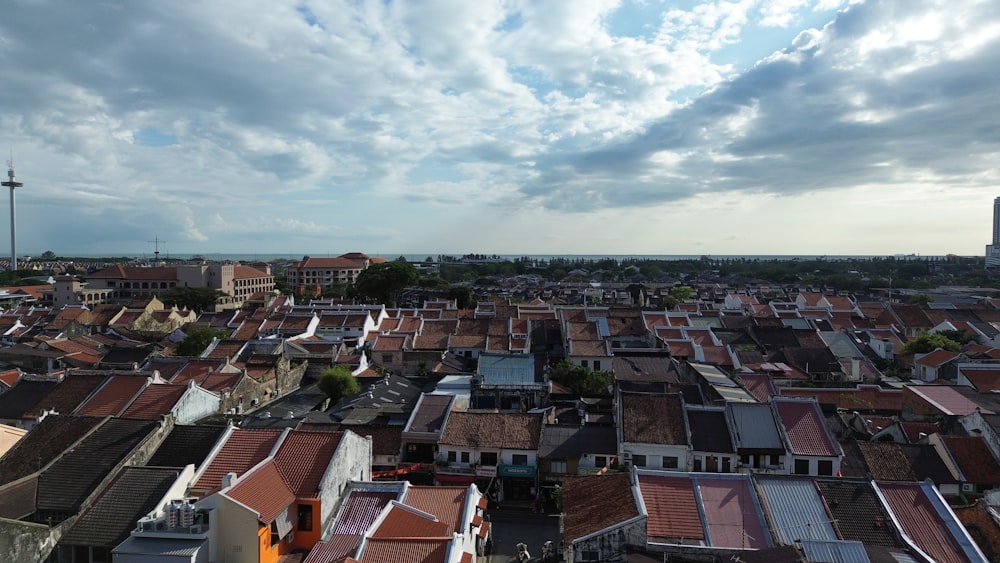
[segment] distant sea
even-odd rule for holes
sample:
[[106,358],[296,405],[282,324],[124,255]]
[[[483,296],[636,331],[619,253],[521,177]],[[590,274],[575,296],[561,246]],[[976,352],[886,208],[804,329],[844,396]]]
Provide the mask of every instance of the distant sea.
[[[885,255],[781,255],[681,254],[500,254],[494,255],[486,254],[487,259],[514,260],[525,257],[532,259],[549,261],[555,259],[590,261],[609,259],[620,261],[625,260],[653,260],[664,261],[697,260],[704,256],[714,260],[741,259],[766,261],[813,260],[828,260],[832,261],[880,258],[894,258],[898,260],[942,260],[945,256],[935,255],[905,254]],[[210,261],[234,261],[249,262],[256,261],[271,262],[283,260],[297,261],[307,255],[313,257],[335,257],[335,254],[233,253],[177,254],[161,252],[160,257],[166,259],[189,259],[198,255]],[[401,256],[412,262],[422,262],[428,257],[436,260],[439,255],[452,256],[458,258],[463,254],[433,253],[368,254],[372,256],[379,256],[393,261]],[[101,255],[78,255],[78,257],[106,257],[129,256],[129,254],[105,254]],[[154,258],[151,253],[136,257],[148,260]]]

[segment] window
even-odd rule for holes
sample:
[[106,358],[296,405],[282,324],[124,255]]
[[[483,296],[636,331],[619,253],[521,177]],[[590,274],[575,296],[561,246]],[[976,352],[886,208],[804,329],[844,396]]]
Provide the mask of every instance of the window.
[[581,561],[589,562],[593,562],[600,561],[600,555],[598,551],[582,551],[581,556]]
[[679,461],[677,457],[673,456],[663,456],[662,463],[662,467],[665,469],[674,469],[678,468]]
[[393,354],[389,353],[385,353],[383,354],[382,355],[382,363],[392,363],[393,361]]
[[722,472],[728,473],[732,472],[732,459],[729,457],[722,457]]
[[480,456],[480,464],[484,465],[488,465],[497,466],[497,453],[493,452],[483,452]]
[[306,504],[298,504],[297,521],[297,528],[301,531],[313,531],[313,509],[312,505]]
[[777,454],[772,454],[770,457],[770,465],[776,467],[781,465],[781,456]]
[[525,454],[513,454],[512,459],[513,465],[526,466],[528,461],[528,456]]
[[469,463],[470,460],[470,456],[469,452],[461,452],[461,462],[464,463]]
[[588,366],[588,360],[581,360],[581,367],[587,368]]
[[595,456],[594,461],[595,467],[605,467],[608,465],[607,458],[606,456]]
[[593,369],[595,371],[599,371],[601,368],[601,362],[595,359]]
[[822,475],[829,476],[833,475],[833,462],[830,460],[818,460],[818,466],[817,471],[818,475]]
[[646,455],[633,454],[632,459],[632,464],[637,467],[646,467]]
[[794,463],[794,474],[801,475],[809,475],[809,459],[796,459]]
[[702,460],[701,456],[695,456],[693,460],[693,470],[694,472],[698,472],[702,471]]
[[566,474],[568,470],[566,461],[550,461],[550,472],[560,474]]
[[447,460],[450,464],[457,461],[457,452],[455,451],[448,451],[447,454]]

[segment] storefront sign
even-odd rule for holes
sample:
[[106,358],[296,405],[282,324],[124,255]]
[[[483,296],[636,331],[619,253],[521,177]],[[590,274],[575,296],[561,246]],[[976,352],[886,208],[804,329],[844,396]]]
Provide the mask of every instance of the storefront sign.
[[501,477],[511,477],[534,478],[536,473],[536,466],[518,465],[504,465],[499,465],[499,470],[498,475]]
[[476,467],[476,475],[483,477],[493,477],[497,476],[497,467],[495,466],[481,465]]

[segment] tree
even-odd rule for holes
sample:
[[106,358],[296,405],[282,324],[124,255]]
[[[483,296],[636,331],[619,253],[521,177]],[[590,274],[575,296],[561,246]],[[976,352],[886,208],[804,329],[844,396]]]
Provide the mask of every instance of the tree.
[[354,287],[359,295],[381,303],[394,306],[401,291],[406,288],[417,285],[420,277],[415,267],[405,262],[385,262],[370,266],[359,274]]
[[594,371],[582,366],[563,360],[554,366],[550,372],[550,378],[554,381],[569,388],[573,393],[584,395],[608,395],[608,389],[612,384],[614,379],[612,373],[605,371]]
[[183,341],[179,344],[175,350],[175,355],[180,356],[198,356],[203,353],[214,338],[223,338],[227,335],[224,331],[205,326],[200,326],[192,329],[188,332]]
[[925,294],[914,294],[907,299],[907,304],[916,305],[925,305],[930,303],[934,301],[933,297],[929,295]]
[[50,261],[54,260],[58,257],[57,256],[53,251],[49,250],[43,252],[40,257],[42,261]]
[[670,293],[673,298],[680,302],[682,302],[692,298],[693,294],[693,290],[691,287],[683,286],[678,286],[671,288]]
[[323,370],[317,384],[318,388],[330,399],[331,403],[336,403],[344,398],[356,395],[359,391],[359,384],[348,368],[341,366],[337,366]]
[[953,340],[944,334],[938,333],[925,332],[905,343],[900,352],[903,355],[907,355],[919,353],[928,353],[933,351],[938,348],[949,351],[956,352],[960,350],[962,346],[960,342]]
[[178,286],[160,293],[158,297],[166,306],[174,306],[199,312],[206,310],[213,310],[218,299],[223,293],[217,289],[204,287],[182,287]]
[[447,298],[456,300],[456,305],[458,309],[466,309],[470,308],[474,305],[472,289],[465,286],[456,286],[448,289]]

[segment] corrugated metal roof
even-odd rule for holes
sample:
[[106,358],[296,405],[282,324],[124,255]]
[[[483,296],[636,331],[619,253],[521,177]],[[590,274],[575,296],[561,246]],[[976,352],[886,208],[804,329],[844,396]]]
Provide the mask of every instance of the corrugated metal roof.
[[189,559],[198,554],[201,549],[208,549],[208,539],[174,539],[138,537],[131,536],[112,550],[113,555],[151,555],[161,557],[185,557]]
[[770,406],[765,404],[753,403],[726,403],[726,412],[732,431],[734,443],[737,449],[772,449],[781,450],[785,449]]
[[956,538],[949,524],[955,524],[953,516],[951,523],[944,521],[933,501],[937,499],[931,497],[923,488],[921,483],[895,483],[882,482],[876,484],[876,490],[881,494],[902,530],[919,548],[939,563],[966,563],[971,560],[963,555],[962,546],[958,543],[961,538]]
[[791,545],[800,540],[813,539],[834,541],[838,539],[823,502],[812,479],[758,477],[757,483],[764,496],[764,504],[772,524],[772,532],[781,544]]
[[802,540],[801,545],[802,549],[810,563],[871,563],[862,543],[853,541]]
[[492,354],[486,353],[479,356],[477,374],[482,380],[482,385],[493,386],[531,386],[536,385],[535,376],[535,356],[530,354]]

